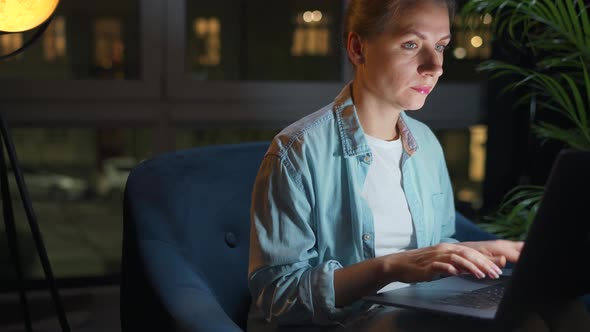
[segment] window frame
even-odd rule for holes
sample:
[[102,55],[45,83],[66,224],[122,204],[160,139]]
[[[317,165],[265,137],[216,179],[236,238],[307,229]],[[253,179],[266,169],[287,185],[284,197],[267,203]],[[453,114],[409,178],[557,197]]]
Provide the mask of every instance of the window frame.
[[[317,106],[327,103],[335,94],[339,92],[348,75],[349,69],[345,69],[338,80],[334,81],[314,82],[292,81],[199,81],[190,79],[186,74],[184,68],[186,52],[186,8],[184,0],[169,0],[166,5],[167,18],[168,23],[166,37],[166,62],[165,85],[166,97],[171,100],[187,102],[201,102],[207,105],[207,112],[219,112],[230,115],[237,113],[234,106],[239,105],[246,106],[244,110],[254,110],[259,109],[261,113],[272,113],[265,115],[273,117],[272,110],[278,111],[284,109],[291,113],[291,109],[299,107],[305,108],[311,105]],[[345,55],[340,60],[344,69],[349,66]],[[302,112],[293,111],[298,115]],[[309,108],[304,110],[309,113]],[[278,119],[284,117],[279,115]]]
[[[146,125],[156,128],[155,135],[160,135],[161,139],[154,138],[154,142],[164,142],[153,148],[155,152],[174,150],[175,127],[203,126],[209,124],[240,124],[264,127],[283,127],[328,104],[353,77],[353,69],[343,52],[341,59],[342,76],[338,81],[326,82],[282,81],[199,81],[190,79],[185,73],[186,27],[185,0],[138,0],[140,5],[141,80],[38,80],[28,79],[18,80],[0,79],[0,111],[5,114],[10,124],[20,126],[142,126]],[[482,122],[485,107],[483,103],[485,83],[444,83],[444,77],[420,111],[408,113],[435,129],[468,127]],[[348,1],[342,0],[344,6]]]
[[156,99],[160,98],[162,50],[163,35],[161,28],[165,22],[161,14],[164,4],[161,0],[137,0],[140,13],[139,19],[140,43],[141,78],[137,80],[97,80],[89,79],[85,80],[77,79],[66,80],[14,79],[0,79],[0,100],[48,100],[79,101],[93,99],[107,100],[128,99]]

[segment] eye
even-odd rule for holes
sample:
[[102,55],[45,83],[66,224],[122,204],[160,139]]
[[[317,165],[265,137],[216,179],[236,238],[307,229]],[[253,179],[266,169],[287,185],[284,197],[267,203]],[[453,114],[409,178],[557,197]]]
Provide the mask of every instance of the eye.
[[416,49],[418,46],[418,44],[414,42],[407,42],[402,45],[402,47],[409,50],[414,49]]
[[437,52],[441,53],[445,53],[444,52],[448,47],[448,45],[437,45],[436,48]]

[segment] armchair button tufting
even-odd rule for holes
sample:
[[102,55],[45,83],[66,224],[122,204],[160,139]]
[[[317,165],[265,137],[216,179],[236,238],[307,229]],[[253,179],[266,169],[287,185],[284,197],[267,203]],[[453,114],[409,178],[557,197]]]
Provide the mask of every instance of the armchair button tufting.
[[225,235],[225,241],[227,245],[231,248],[235,248],[237,246],[238,242],[237,236],[233,233],[231,232],[227,232]]

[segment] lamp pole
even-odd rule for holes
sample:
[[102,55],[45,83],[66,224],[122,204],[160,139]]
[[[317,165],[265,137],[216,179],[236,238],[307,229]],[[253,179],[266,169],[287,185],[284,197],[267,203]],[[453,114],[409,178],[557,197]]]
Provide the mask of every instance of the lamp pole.
[[[3,115],[0,111],[0,138],[2,148],[0,152],[0,187],[7,240],[19,286],[19,296],[23,312],[25,327],[28,332],[32,332],[32,323],[26,294],[24,278],[20,256],[16,229],[8,181],[8,174],[4,152],[5,148],[14,174],[31,233],[33,237],[45,276],[45,280],[50,290],[61,328],[63,332],[71,332],[57,287],[39,227],[17,158],[13,142]],[[36,31],[31,38],[15,51],[0,56],[0,61],[21,53],[40,38],[49,25],[59,0],[34,1],[30,0],[5,0],[0,3],[0,34],[22,32],[36,28]]]
[[[48,284],[58,317],[62,331],[66,332],[70,331],[64,308],[61,301],[52,270],[33,208],[18,162],[14,146],[6,122],[2,113],[0,113],[0,129],[3,148],[5,148],[16,180],[22,202],[45,276],[45,280]],[[19,285],[19,295],[20,299],[27,331],[32,332],[32,327],[31,318],[25,291],[24,276],[21,264],[16,230],[8,182],[7,171],[4,154],[4,150],[0,152],[0,175],[4,217],[7,239]]]

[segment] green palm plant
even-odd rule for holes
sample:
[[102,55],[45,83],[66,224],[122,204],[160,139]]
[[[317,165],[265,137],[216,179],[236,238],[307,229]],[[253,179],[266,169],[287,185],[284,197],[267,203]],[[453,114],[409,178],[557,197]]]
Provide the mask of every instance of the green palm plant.
[[[590,151],[590,131],[589,120],[590,94],[590,21],[585,2],[580,0],[468,0],[461,10],[462,17],[489,14],[493,16],[492,35],[499,39],[501,35],[505,42],[530,57],[533,65],[529,67],[492,59],[482,62],[477,70],[490,72],[492,79],[500,76],[509,75],[517,78],[504,89],[526,91],[517,103],[526,103],[535,102],[539,112],[554,112],[561,115],[565,126],[552,123],[533,120],[532,131],[541,141],[554,140],[562,143],[567,148]],[[482,227],[504,238],[523,239],[542,199],[543,186],[520,186],[516,187],[508,193],[497,211],[491,215],[484,217]]]

